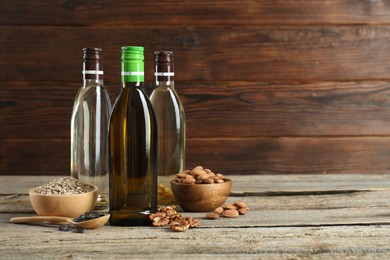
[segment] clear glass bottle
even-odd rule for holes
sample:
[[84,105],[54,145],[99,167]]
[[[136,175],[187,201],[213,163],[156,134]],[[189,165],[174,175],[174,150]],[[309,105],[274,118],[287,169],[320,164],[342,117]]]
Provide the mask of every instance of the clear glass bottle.
[[185,113],[182,104],[174,87],[174,56],[172,51],[155,51],[155,88],[150,97],[156,115],[158,126],[158,163],[158,182],[165,187],[170,187],[170,180],[174,179],[176,174],[183,171],[185,167],[185,147],[186,141],[185,136],[186,132]]
[[150,221],[148,215],[155,212],[157,207],[157,125],[155,115],[150,101],[145,93],[143,88],[144,76],[144,56],[143,52],[144,48],[139,46],[127,46],[122,48],[122,89],[114,105],[110,120],[109,136],[110,148],[110,221],[111,225],[127,226],[150,225]]
[[75,98],[71,120],[71,176],[78,179],[81,182],[96,185],[99,189],[98,201],[95,210],[100,210],[104,211],[108,210],[108,183],[109,179],[108,150],[108,127],[111,110],[111,104],[109,96],[103,84],[103,57],[99,48],[83,48],[83,85],[79,90]]

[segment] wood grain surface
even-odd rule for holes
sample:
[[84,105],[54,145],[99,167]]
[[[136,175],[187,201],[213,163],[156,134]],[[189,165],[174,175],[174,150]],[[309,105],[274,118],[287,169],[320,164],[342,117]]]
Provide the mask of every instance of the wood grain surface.
[[249,0],[236,1],[232,0],[217,0],[211,2],[207,0],[199,0],[195,3],[190,0],[167,0],[162,2],[153,0],[131,1],[116,0],[108,2],[103,0],[97,1],[55,0],[48,2],[44,0],[36,0],[28,4],[21,0],[13,0],[11,5],[6,1],[0,2],[0,10],[8,15],[0,16],[0,23],[10,25],[23,25],[27,24],[38,25],[70,25],[74,26],[87,25],[97,25],[114,26],[129,25],[140,26],[144,25],[153,26],[157,24],[174,26],[181,24],[191,26],[195,24],[206,25],[237,24],[241,25],[254,24],[258,25],[277,24],[336,24],[389,23],[390,19],[388,15],[390,10],[390,4],[386,1],[329,0],[325,1],[301,0],[299,2],[282,0],[265,0],[261,1]]
[[86,47],[102,47],[105,60],[105,84],[113,102],[120,91],[120,47],[126,45],[145,45],[146,92],[150,93],[153,87],[153,51],[157,49],[170,49],[175,52],[176,88],[183,102],[187,120],[187,163],[188,167],[200,164],[229,174],[348,173],[390,173],[390,99],[390,61],[386,54],[390,52],[390,3],[386,1],[337,0],[323,1],[306,0],[302,1],[256,1],[252,0],[182,1],[91,1],[61,0],[28,2],[17,0],[0,2],[0,174],[9,175],[69,174],[69,147],[70,119],[74,96],[81,84],[81,48]]
[[[387,173],[388,169],[390,138],[386,137],[320,137],[303,138],[297,137],[261,137],[257,138],[201,138],[187,139],[187,150],[186,168],[190,169],[198,165],[202,165],[224,174],[283,174],[342,173]],[[2,158],[9,158],[4,163],[0,164],[0,171],[6,174],[28,175],[34,173],[38,174],[56,175],[69,174],[69,162],[67,158],[70,152],[70,141],[66,139],[28,139],[14,140],[0,140],[1,149],[0,154]],[[16,173],[11,171],[16,165],[18,170]]]
[[[286,83],[246,82],[176,82],[176,89],[185,105],[187,117],[187,138],[249,137],[286,136],[304,137],[313,136],[370,136],[387,135],[390,131],[390,124],[383,123],[390,120],[390,83],[373,81],[352,82]],[[69,82],[59,83],[54,81],[32,82],[11,82],[5,82],[0,91],[0,95],[6,100],[0,118],[5,124],[0,125],[0,137],[14,139],[37,138],[69,138],[71,110],[75,94],[80,86],[80,82],[74,83]],[[120,90],[120,85],[106,85],[113,103]]]
[[232,192],[227,202],[245,201],[250,207],[249,214],[234,219],[222,218],[215,220],[204,219],[205,213],[181,212],[185,216],[198,217],[202,226],[182,232],[171,232],[168,228],[142,227],[116,227],[107,225],[95,230],[86,230],[82,233],[68,232],[60,232],[57,225],[37,224],[14,224],[9,221],[10,217],[34,215],[27,193],[28,189],[50,181],[55,176],[0,176],[0,241],[2,245],[1,259],[22,259],[27,258],[52,259],[54,254],[57,259],[82,258],[129,259],[159,259],[163,258],[176,259],[264,259],[386,259],[390,257],[389,239],[390,225],[389,216],[390,174],[371,175],[363,174],[349,175],[345,174],[295,175],[227,176],[233,180]]
[[390,62],[384,54],[390,52],[388,41],[390,37],[390,26],[382,25],[327,26],[221,26],[163,27],[159,25],[155,27],[82,27],[66,26],[62,27],[46,26],[31,26],[3,26],[1,31],[0,46],[3,51],[0,62],[1,80],[19,80],[30,81],[43,80],[65,82],[79,82],[81,77],[81,49],[85,46],[99,46],[103,48],[105,60],[105,79],[107,83],[120,83],[120,47],[124,45],[145,45],[145,80],[153,81],[154,58],[152,53],[157,49],[175,49],[176,81],[239,81],[248,80],[253,81],[292,80],[349,80],[384,79],[389,78]]

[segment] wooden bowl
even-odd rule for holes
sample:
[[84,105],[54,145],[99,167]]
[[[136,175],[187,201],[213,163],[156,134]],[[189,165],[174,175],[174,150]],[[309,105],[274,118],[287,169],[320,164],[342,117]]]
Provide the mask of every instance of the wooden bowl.
[[224,179],[225,182],[221,183],[207,184],[184,184],[171,181],[171,188],[174,195],[175,199],[180,206],[186,211],[195,212],[209,212],[224,204],[228,197],[231,189],[232,183],[231,179]]
[[76,217],[87,212],[90,212],[95,206],[97,200],[98,192],[98,188],[94,185],[94,190],[86,193],[69,195],[46,195],[40,194],[35,192],[36,187],[29,190],[29,197],[33,208],[38,215],[43,216],[55,216],[72,217]]

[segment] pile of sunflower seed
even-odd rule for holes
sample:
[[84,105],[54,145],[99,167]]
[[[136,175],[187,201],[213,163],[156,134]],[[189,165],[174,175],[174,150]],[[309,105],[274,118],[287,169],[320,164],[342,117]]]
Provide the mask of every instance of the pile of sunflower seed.
[[69,195],[80,194],[92,191],[94,190],[94,187],[90,185],[81,183],[76,179],[72,177],[61,177],[56,179],[55,179],[36,188],[35,192],[40,194],[47,195]]

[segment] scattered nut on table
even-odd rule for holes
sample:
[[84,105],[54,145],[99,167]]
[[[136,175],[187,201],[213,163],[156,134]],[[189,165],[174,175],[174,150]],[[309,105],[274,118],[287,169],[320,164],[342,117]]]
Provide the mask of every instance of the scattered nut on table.
[[212,212],[207,213],[205,217],[208,219],[218,219],[220,215],[221,216],[229,218],[235,218],[239,216],[240,215],[244,215],[248,213],[249,212],[249,208],[246,203],[242,201],[239,201],[231,204],[226,204],[220,207],[218,207]]
[[152,225],[156,227],[161,227],[169,225],[172,230],[175,231],[181,232],[185,231],[190,228],[194,228],[200,225],[199,219],[194,218],[189,216],[184,217],[176,211],[176,206],[171,205],[169,206],[158,206],[157,212],[150,215],[149,218],[152,222]]

